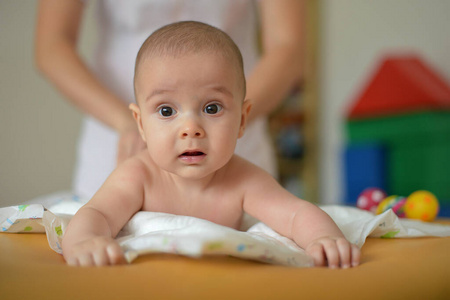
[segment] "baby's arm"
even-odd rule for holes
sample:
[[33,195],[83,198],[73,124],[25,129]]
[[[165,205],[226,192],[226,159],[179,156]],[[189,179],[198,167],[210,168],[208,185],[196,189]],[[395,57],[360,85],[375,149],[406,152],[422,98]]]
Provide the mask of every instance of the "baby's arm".
[[125,262],[122,250],[114,238],[130,218],[134,214],[141,209],[143,201],[143,180],[145,173],[139,160],[132,158],[120,165],[108,178],[103,185],[90,201],[78,211],[71,221],[64,235],[62,243],[63,255],[66,261],[70,265],[90,266],[93,265],[108,265],[117,264]]
[[292,237],[295,242],[300,245],[304,245],[305,250],[314,260],[315,266],[324,266],[328,265],[331,269],[340,267],[345,268],[354,267],[358,265],[360,260],[360,249],[355,245],[348,242],[333,220],[324,212],[316,206],[301,199],[303,205],[299,206],[295,211],[292,221],[291,226]]
[[253,180],[247,180],[246,187],[249,189],[245,196],[244,205],[244,210],[268,225],[281,234],[292,239],[312,257],[316,266],[328,266],[331,268],[358,266],[360,259],[360,249],[355,245],[348,242],[340,230],[331,218],[324,212],[316,206],[306,201],[300,199],[291,194],[279,185],[273,178],[261,172],[254,172],[258,175],[250,176]]

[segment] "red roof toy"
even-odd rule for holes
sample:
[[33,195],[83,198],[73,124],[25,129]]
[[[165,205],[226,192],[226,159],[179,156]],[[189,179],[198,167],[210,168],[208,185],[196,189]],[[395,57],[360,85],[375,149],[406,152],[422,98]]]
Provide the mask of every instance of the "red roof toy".
[[428,65],[416,56],[401,56],[397,57],[389,57],[385,58],[380,66],[376,71],[373,77],[353,103],[349,112],[348,119],[362,119],[370,117],[386,116],[409,112],[428,110],[450,110],[450,88],[444,79],[440,76]]

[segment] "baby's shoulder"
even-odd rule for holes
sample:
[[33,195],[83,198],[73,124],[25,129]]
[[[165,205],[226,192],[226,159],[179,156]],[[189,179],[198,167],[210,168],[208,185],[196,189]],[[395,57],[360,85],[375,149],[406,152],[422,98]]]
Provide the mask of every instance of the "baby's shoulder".
[[237,178],[240,180],[246,179],[244,180],[248,182],[252,180],[259,180],[265,177],[273,177],[269,173],[247,160],[237,155],[233,155],[232,159],[230,160],[228,170],[227,169],[228,176],[232,176],[233,178]]
[[151,163],[148,156],[149,156],[147,151],[143,151],[135,156],[129,158],[120,164],[117,169],[120,173],[125,174],[129,174],[136,178],[141,176],[148,177],[151,173]]

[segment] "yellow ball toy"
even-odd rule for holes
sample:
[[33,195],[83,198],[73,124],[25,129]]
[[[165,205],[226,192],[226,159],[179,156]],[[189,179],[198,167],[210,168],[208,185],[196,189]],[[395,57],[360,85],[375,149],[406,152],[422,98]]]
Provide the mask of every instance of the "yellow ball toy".
[[404,207],[404,211],[407,218],[418,219],[424,221],[433,221],[436,217],[438,213],[439,209],[439,204],[438,200],[435,195],[427,191],[421,190],[413,193],[408,197]]

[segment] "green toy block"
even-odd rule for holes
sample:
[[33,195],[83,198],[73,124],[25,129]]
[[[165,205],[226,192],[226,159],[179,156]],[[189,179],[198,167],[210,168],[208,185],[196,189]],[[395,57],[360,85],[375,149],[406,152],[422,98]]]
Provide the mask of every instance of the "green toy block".
[[387,158],[387,163],[388,169],[387,180],[389,188],[394,193],[399,195],[406,196],[417,190],[423,189],[433,192],[441,202],[445,202],[450,203],[450,142],[433,143],[425,145],[405,146],[392,147],[388,153]]
[[433,142],[440,140],[450,140],[450,112],[444,111],[433,112],[429,111],[423,112],[392,116],[348,121],[347,126],[347,131],[349,139],[352,143],[357,142],[362,142],[373,141],[382,142],[389,145],[397,145],[402,144],[406,145]]
[[389,193],[407,196],[414,191],[424,189],[434,193],[442,203],[450,203],[450,111],[426,111],[417,113],[350,121],[346,124],[349,140],[352,144],[359,143],[376,142],[385,146],[387,150],[386,160],[387,172],[386,176]]

